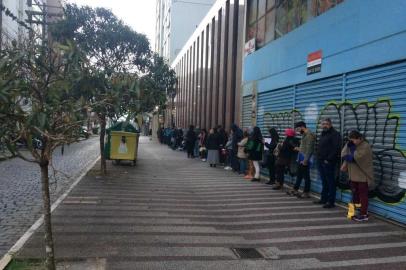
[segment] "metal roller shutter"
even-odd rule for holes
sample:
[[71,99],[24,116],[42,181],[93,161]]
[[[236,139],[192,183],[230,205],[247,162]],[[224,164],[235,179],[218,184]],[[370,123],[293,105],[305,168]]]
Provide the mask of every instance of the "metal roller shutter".
[[248,95],[250,96],[244,96],[243,98],[241,124],[240,126],[243,128],[247,128],[251,126],[252,108],[252,95]]
[[283,135],[285,129],[293,126],[296,113],[292,113],[294,94],[294,87],[287,87],[289,88],[284,88],[266,92],[263,92],[258,95],[258,104],[257,110],[258,114],[257,119],[257,124],[261,129],[261,130],[264,135],[268,133],[267,130],[270,127],[275,127],[280,135]]
[[[322,119],[327,118],[331,119],[335,128],[340,132],[340,124],[341,120],[340,115],[335,114],[335,110],[331,111],[328,106],[333,106],[334,110],[341,102],[342,98],[343,80],[343,76],[336,76],[334,77],[328,78],[299,85],[296,87],[295,96],[295,108],[300,114],[303,120],[312,131],[319,137],[321,132],[321,129],[319,124]],[[311,178],[313,181],[312,186],[312,190],[319,192],[321,192],[321,181],[318,180],[318,172],[316,166],[314,165],[311,171]],[[315,152],[317,149],[317,142],[316,147]]]
[[358,72],[354,72],[347,75],[345,96],[348,102],[342,110],[346,116],[344,123],[345,132],[355,128],[363,132],[372,147],[374,155],[374,175],[377,186],[376,195],[387,204],[377,200],[371,200],[371,210],[392,218],[406,223],[406,204],[400,201],[405,198],[406,180],[406,126],[400,122],[405,121],[406,113],[406,61],[394,64],[383,66]]

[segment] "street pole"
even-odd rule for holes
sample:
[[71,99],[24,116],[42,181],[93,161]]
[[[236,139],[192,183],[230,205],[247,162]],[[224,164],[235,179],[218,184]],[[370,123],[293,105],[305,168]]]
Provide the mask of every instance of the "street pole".
[[175,95],[172,93],[171,108],[171,127],[174,127],[175,126],[174,117],[174,99]]
[[[2,39],[3,35],[2,37],[3,33],[3,12],[1,9],[0,14],[0,51],[2,50],[2,46],[3,38]],[[0,6],[3,7],[3,0],[0,0]]]

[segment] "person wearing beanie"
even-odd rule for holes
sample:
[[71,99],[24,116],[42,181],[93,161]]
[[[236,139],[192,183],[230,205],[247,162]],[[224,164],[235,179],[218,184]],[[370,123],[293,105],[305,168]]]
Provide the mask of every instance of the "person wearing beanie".
[[299,143],[295,136],[296,135],[294,129],[289,128],[285,130],[285,135],[286,137],[282,144],[278,144],[278,145],[274,152],[276,160],[276,182],[272,189],[279,190],[283,188],[284,180],[284,176],[286,168],[290,165],[292,160],[296,155],[295,148],[299,146]]

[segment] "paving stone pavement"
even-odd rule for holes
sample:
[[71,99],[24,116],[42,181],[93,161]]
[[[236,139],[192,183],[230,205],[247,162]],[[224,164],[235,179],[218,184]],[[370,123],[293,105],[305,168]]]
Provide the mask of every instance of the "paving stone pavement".
[[[246,269],[392,269],[406,269],[406,235],[404,229],[373,218],[368,222],[360,224],[346,220],[344,209],[337,208],[330,210],[324,209],[308,200],[304,200],[288,197],[284,192],[274,191],[262,183],[252,183],[231,172],[218,168],[209,168],[208,164],[195,160],[186,159],[184,153],[176,152],[141,137],[139,159],[136,167],[109,165],[109,176],[101,177],[91,171],[75,188],[53,214],[54,234],[57,260],[68,269]],[[18,258],[41,258],[44,254],[42,231],[37,231],[19,254]],[[239,259],[230,248],[256,248],[266,259]]]
[[[17,158],[11,160],[0,162],[0,259],[41,215],[42,205],[40,177],[40,171],[36,164],[26,162]],[[99,156],[98,137],[96,136],[87,140],[64,147],[64,155],[62,156],[59,148],[55,153],[53,159],[54,167],[59,171],[64,173],[55,174],[51,174],[53,184],[51,186],[51,195],[53,201],[60,196],[81,173]]]

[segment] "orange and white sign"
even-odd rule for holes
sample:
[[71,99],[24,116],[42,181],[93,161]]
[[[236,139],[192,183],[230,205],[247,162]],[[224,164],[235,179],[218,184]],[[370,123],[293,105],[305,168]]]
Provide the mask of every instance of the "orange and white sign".
[[322,57],[322,50],[318,50],[318,51],[308,54],[307,61],[307,75],[308,75],[319,72],[321,71]]

